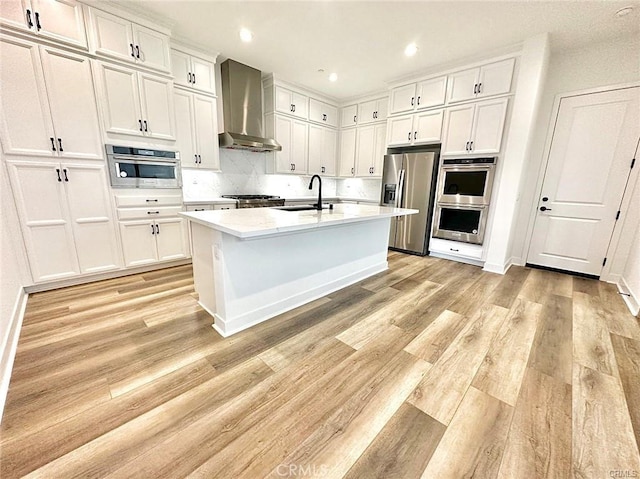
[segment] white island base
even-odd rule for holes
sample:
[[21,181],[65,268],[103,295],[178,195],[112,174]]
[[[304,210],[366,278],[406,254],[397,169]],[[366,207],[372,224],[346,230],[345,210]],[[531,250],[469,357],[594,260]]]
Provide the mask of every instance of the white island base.
[[[246,212],[247,210],[183,213],[190,220],[195,288],[201,305],[214,319],[214,328],[225,337],[388,269],[387,252],[391,217],[412,213],[417,211],[354,205],[338,205],[335,212],[308,212],[300,213],[275,210]],[[259,214],[268,214],[264,227],[243,228],[237,225]],[[388,210],[382,214],[359,217],[348,216],[355,208],[360,212]],[[270,228],[265,224],[275,219],[282,220],[288,224]]]

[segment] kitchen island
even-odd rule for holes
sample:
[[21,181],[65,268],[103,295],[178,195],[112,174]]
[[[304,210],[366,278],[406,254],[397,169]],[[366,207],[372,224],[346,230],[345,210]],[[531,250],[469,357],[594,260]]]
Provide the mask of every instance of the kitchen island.
[[194,281],[200,304],[214,319],[214,327],[221,335],[226,337],[387,269],[387,252],[391,217],[418,214],[418,210],[391,208],[370,205],[338,204],[331,209],[302,211],[286,211],[275,208],[260,208],[179,213],[189,220],[191,235]]

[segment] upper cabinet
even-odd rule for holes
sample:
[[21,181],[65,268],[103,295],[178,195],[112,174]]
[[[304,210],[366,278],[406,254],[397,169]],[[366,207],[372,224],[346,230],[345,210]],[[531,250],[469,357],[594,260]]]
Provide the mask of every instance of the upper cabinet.
[[109,13],[89,7],[89,16],[91,48],[96,54],[132,63],[141,66],[166,72],[170,72],[169,38],[166,34],[146,27]]
[[176,123],[176,140],[175,147],[181,154],[181,163],[183,168],[196,168],[220,170],[218,141],[217,137],[218,133],[216,107],[216,99],[212,97],[193,93],[185,90],[176,88],[174,92],[174,100]]
[[338,133],[335,129],[323,127],[318,125],[309,125],[309,134],[308,141],[309,155],[308,164],[308,174],[312,175],[315,174],[329,176],[336,176],[337,137]]
[[307,174],[309,153],[308,149],[309,131],[309,124],[304,121],[278,114],[266,115],[265,122],[265,132],[268,137],[273,138],[282,146],[282,150],[270,153],[273,157],[273,161],[268,164],[268,173]]
[[0,11],[0,23],[7,27],[23,31],[28,31],[42,37],[87,50],[88,46],[84,23],[82,5],[74,0],[2,0]]
[[360,125],[372,123],[380,121],[386,121],[389,98],[387,97],[377,99],[360,103],[358,104],[357,123]]
[[351,105],[345,106],[340,109],[340,117],[341,119],[340,124],[341,128],[351,127],[355,127],[357,124],[358,104]]
[[452,103],[479,98],[509,93],[511,90],[511,84],[515,62],[514,58],[488,64],[477,68],[462,71],[449,75],[448,103]]
[[190,54],[188,52],[175,48],[171,48],[171,66],[175,84],[187,87],[207,93],[215,94],[215,83],[214,62],[206,60]]
[[0,113],[0,136],[4,154],[70,158],[102,159],[103,155],[98,115],[89,58],[49,47],[39,46],[27,41],[9,37],[0,37],[0,47],[2,51],[2,60],[0,64],[0,95],[3,104]]
[[328,104],[317,100],[313,98],[309,98],[309,121],[336,128],[338,125],[338,109],[334,106]]
[[388,122],[388,131],[387,144],[391,147],[416,145],[433,143],[437,143],[441,141],[441,136],[443,113],[442,109],[421,112],[411,115],[405,115],[390,118]]
[[283,87],[279,85],[275,85],[273,95],[275,111],[303,119],[308,119],[308,106],[309,98],[306,96],[299,93]]
[[389,114],[396,114],[408,112],[444,105],[447,82],[447,77],[443,76],[403,86],[396,88],[391,91],[390,108]]

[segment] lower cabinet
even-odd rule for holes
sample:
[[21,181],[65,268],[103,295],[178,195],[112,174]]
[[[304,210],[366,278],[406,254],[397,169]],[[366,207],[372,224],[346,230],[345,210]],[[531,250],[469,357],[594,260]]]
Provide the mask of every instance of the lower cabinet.
[[114,220],[110,203],[105,164],[73,162],[8,161],[7,165],[34,281],[39,282],[56,280],[81,275],[117,269],[121,267]]
[[311,175],[315,174],[329,176],[336,176],[337,132],[335,129],[314,125],[309,125],[309,154],[308,173]]

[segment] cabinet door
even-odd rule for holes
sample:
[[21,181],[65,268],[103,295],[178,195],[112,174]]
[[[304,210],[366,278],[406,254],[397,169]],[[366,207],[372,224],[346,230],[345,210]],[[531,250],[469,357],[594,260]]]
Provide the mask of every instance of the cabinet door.
[[116,231],[110,201],[110,193],[107,182],[106,166],[102,164],[87,164],[62,162],[64,184],[80,269],[81,273],[93,273],[107,270],[116,269],[120,266],[119,254],[116,237]]
[[59,156],[70,158],[82,158],[103,160],[104,155],[95,94],[93,85],[90,61],[87,57],[76,55],[47,47],[40,47],[46,87],[56,134],[56,144]]
[[508,101],[507,97],[495,100],[491,100],[477,103],[473,123],[473,128],[471,137],[472,143],[470,146],[470,151],[475,154],[496,153],[500,152]]
[[289,90],[280,86],[276,85],[275,88],[275,111],[287,114],[293,114],[293,99],[292,92]]
[[389,100],[388,98],[383,98],[376,101],[375,118],[376,121],[382,121],[386,120],[388,112],[388,108]]
[[376,121],[375,114],[377,107],[377,100],[365,102],[358,104],[358,113],[359,111],[358,119],[358,123],[359,125],[371,123]]
[[155,222],[148,220],[142,220],[138,221],[127,221],[119,223],[125,266],[128,267],[142,265],[152,263],[158,261],[158,255],[156,243]]
[[388,121],[388,146],[397,146],[410,145],[413,139],[413,131],[412,127],[413,121],[413,116],[409,115],[395,118],[390,118]]
[[133,36],[136,47],[136,62],[148,67],[164,71],[170,71],[169,42],[168,36],[154,30],[135,24],[132,25],[133,31]]
[[509,59],[504,61],[494,63],[481,67],[480,71],[478,91],[479,89],[478,97],[482,97],[507,93],[510,92],[515,59]]
[[147,121],[144,127],[144,134],[149,137],[162,139],[175,140],[175,134],[173,108],[173,85],[172,81],[148,74],[139,73],[139,79],[143,122]]
[[479,73],[479,69],[476,68],[459,72],[449,75],[448,102],[452,103],[472,99],[476,97],[476,86],[478,82]]
[[337,145],[338,133],[335,129],[324,128],[323,152],[324,152],[321,168],[321,174],[328,176],[336,176],[337,150]]
[[340,113],[341,120],[339,125],[343,128],[351,126],[356,126],[357,122],[358,105],[356,103],[355,105],[351,105],[341,108]]
[[447,77],[445,76],[423,81],[417,84],[417,92],[416,105],[417,109],[421,109],[444,105],[445,101],[445,96],[447,81]]
[[355,176],[363,177],[370,176],[374,160],[375,128],[374,126],[369,126],[365,127],[358,127],[357,132],[356,159],[355,163],[356,165]]
[[31,23],[34,19],[33,12],[26,0],[2,0],[0,7],[0,24],[21,30],[29,30],[27,9],[31,10]]
[[404,86],[392,89],[389,110],[390,108],[389,114],[393,114],[405,112],[413,111],[415,107],[416,85],[414,84]]
[[291,150],[292,154],[293,172],[297,174],[306,174],[308,166],[308,129],[309,125],[305,122],[296,120],[293,120],[292,125],[292,143]]
[[342,177],[352,177],[355,173],[355,162],[356,140],[356,128],[352,129],[348,129],[340,131],[340,142],[338,171],[338,175]]
[[177,85],[192,87],[191,78],[191,57],[187,54],[173,49],[170,51],[171,61],[171,66],[172,74],[174,77],[174,83]]
[[309,120],[321,124],[329,126],[337,127],[337,108],[314,99],[310,97],[309,102]]
[[156,220],[156,239],[158,260],[163,261],[174,260],[188,257],[189,251],[185,224],[183,219],[179,218],[170,218],[166,219],[160,219]]
[[88,46],[83,13],[81,4],[73,0],[31,0],[34,12],[38,15],[39,21],[41,27],[38,31],[38,34],[54,40],[86,49]]
[[436,110],[427,112],[419,113],[414,116],[414,135],[413,139],[415,144],[436,143],[441,141],[442,134],[443,110]]
[[273,119],[274,133],[274,138],[281,146],[283,150],[275,152],[275,169],[276,173],[289,173],[293,172],[292,148],[293,144],[292,133],[292,127],[293,119],[278,115],[274,115]]
[[175,148],[180,152],[182,168],[196,168],[198,164],[196,140],[195,117],[194,111],[193,94],[182,90],[174,89],[174,104],[176,124],[176,139]]
[[216,100],[215,98],[199,95],[194,95],[195,128],[197,147],[197,153],[199,156],[199,167],[214,170],[220,170],[217,117]]
[[442,154],[452,154],[463,155],[468,153],[468,144],[471,139],[471,130],[474,116],[475,106],[472,104],[447,109],[445,116],[445,129],[442,148]]
[[372,167],[370,176],[381,177],[383,168],[384,156],[386,153],[386,124],[379,124],[374,126],[374,141],[373,156]]
[[72,228],[66,204],[61,168],[58,163],[30,162],[7,162],[16,204],[19,215],[24,238],[33,277],[36,282],[58,279],[76,275],[80,272],[75,251]]
[[196,57],[192,57],[191,62],[192,68],[191,72],[193,76],[193,82],[192,87],[198,90],[211,93],[215,93],[215,79],[214,64]]
[[45,88],[38,49],[35,44],[9,37],[0,37],[0,45],[2,56],[0,63],[0,132],[4,154],[40,156],[53,156],[51,138],[55,137]]
[[321,174],[324,156],[324,128],[316,125],[309,125],[309,153],[308,174]]
[[97,63],[99,83],[101,87],[101,93],[99,97],[102,103],[101,107],[104,125],[107,132],[111,133],[143,136],[141,124],[142,117],[137,76],[135,71],[111,64]]
[[132,25],[131,22],[111,14],[98,10],[89,7],[89,11],[92,45],[91,49],[96,53],[130,62],[135,62],[135,54]]
[[292,91],[293,115],[299,118],[308,119],[308,105],[309,99],[308,97]]

